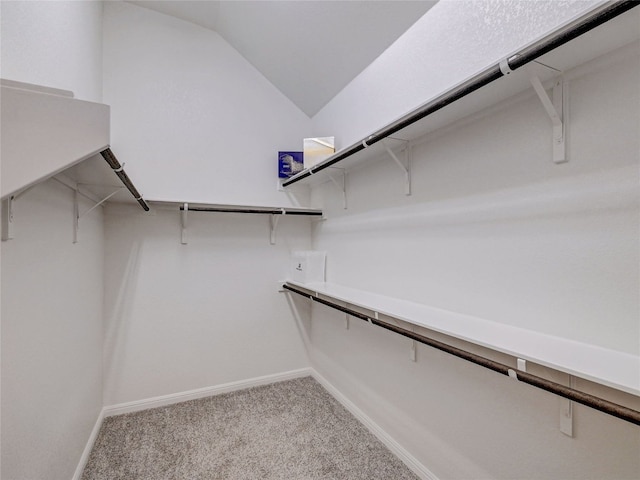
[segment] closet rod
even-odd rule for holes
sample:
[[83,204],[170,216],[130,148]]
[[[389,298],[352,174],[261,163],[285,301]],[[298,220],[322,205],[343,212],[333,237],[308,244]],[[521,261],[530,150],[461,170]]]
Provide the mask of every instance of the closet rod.
[[563,385],[510,367],[506,365],[453,346],[444,343],[392,324],[380,320],[370,316],[323,299],[284,284],[282,288],[352,316],[411,339],[499,373],[508,376],[517,375],[517,380],[547,391],[634,424],[640,425],[640,412],[581,391],[570,388]]
[[123,169],[123,167],[109,148],[107,148],[100,152],[102,156],[136,200],[145,211],[149,211],[150,209],[148,205],[142,197],[142,196],[135,187],[126,173]]
[[291,185],[333,165],[390,136],[408,126],[426,117],[466,96],[532,61],[633,8],[640,5],[637,0],[617,0],[606,4],[596,11],[591,12],[529,46],[505,60],[487,68],[468,80],[449,90],[366,138],[346,148],[324,162],[301,172],[283,182],[283,187]]
[[[264,214],[279,215],[294,215],[317,216],[322,216],[324,212],[317,210],[290,210],[286,208],[276,209],[262,209],[244,208],[222,207],[199,207],[188,205],[188,211],[214,212],[237,213]],[[184,206],[180,206],[180,210],[184,210]]]

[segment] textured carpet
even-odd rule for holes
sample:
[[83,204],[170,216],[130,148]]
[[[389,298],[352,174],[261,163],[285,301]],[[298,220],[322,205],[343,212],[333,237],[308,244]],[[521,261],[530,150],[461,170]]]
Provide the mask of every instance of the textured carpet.
[[129,480],[228,479],[238,480],[247,479],[368,479],[402,480],[418,478],[311,377],[297,379],[105,419],[83,474],[82,480],[125,479]]

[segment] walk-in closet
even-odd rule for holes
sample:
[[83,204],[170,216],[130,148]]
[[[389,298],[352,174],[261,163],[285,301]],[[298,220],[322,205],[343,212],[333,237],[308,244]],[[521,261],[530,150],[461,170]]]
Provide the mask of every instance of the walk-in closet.
[[357,479],[640,480],[640,2],[633,0],[362,0],[42,1],[0,0],[0,184],[1,188],[0,473],[2,480]]

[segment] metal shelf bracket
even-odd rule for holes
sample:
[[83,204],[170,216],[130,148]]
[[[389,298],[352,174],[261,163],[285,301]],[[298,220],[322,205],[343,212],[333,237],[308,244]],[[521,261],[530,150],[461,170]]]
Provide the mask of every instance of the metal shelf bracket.
[[1,241],[7,241],[14,238],[14,224],[13,203],[20,197],[37,186],[37,184],[26,188],[15,194],[8,197],[2,201],[2,224]]
[[409,355],[409,359],[413,362],[415,362],[417,361],[416,352],[416,348],[417,348],[415,340],[411,340]]
[[100,206],[112,197],[121,191],[125,187],[117,187],[117,189],[102,199],[97,202],[91,207],[80,215],[79,210],[79,205],[78,201],[80,193],[79,188],[82,184],[78,184],[74,190],[74,221],[73,244],[78,243],[78,235],[80,220],[88,214],[95,209]]
[[13,207],[14,195],[2,200],[2,241],[6,241],[10,240],[14,238]]
[[[83,213],[79,215],[78,219],[81,219],[96,208],[121,191],[124,187],[117,187],[117,189],[98,202],[93,206],[87,210]],[[78,184],[79,186],[82,184]]]
[[278,223],[281,217],[282,216],[286,215],[286,211],[283,207],[281,214],[273,214],[269,215],[270,237],[270,244],[275,246],[276,242],[276,234]]
[[73,215],[74,220],[73,229],[73,234],[72,243],[74,244],[78,243],[79,221],[80,216],[79,211],[79,203],[78,199],[79,195],[79,192],[77,188],[74,189],[73,210],[74,210]]
[[566,150],[566,118],[568,99],[568,87],[562,76],[555,80],[552,90],[552,98],[550,98],[538,76],[530,74],[530,81],[545,110],[550,118],[553,126],[553,159],[554,163],[564,163],[568,161]]
[[402,162],[396,155],[389,146],[386,140],[381,140],[382,144],[389,155],[394,161],[402,171],[405,177],[405,195],[411,195],[411,177],[410,160],[409,155],[410,149],[408,144],[409,142],[405,140],[405,163]]
[[[560,431],[564,434],[570,437],[573,437],[573,401],[565,398],[560,397]],[[527,361],[517,357],[517,371],[527,372]],[[573,376],[569,374],[569,387],[573,389],[575,388],[575,380]]]
[[347,210],[347,205],[346,182],[346,170],[341,168],[342,172],[342,181],[338,182],[333,175],[329,174],[329,178],[332,183],[342,192],[343,200],[343,209]]
[[[573,401],[565,398],[560,398],[560,431],[569,437],[573,437]],[[569,375],[569,385],[571,389],[575,388],[575,378],[571,375]]]
[[181,244],[185,245],[188,243],[187,240],[187,223],[189,204],[184,202],[183,209],[181,212]]

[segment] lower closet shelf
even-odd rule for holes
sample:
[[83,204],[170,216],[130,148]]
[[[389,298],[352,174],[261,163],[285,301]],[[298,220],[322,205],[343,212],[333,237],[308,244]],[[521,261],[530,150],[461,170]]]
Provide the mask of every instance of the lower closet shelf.
[[285,285],[310,292],[314,296],[333,299],[346,305],[358,307],[478,345],[603,385],[638,396],[640,396],[640,357],[622,352],[504,324],[407,301],[385,296],[331,283],[301,283],[287,280]]

